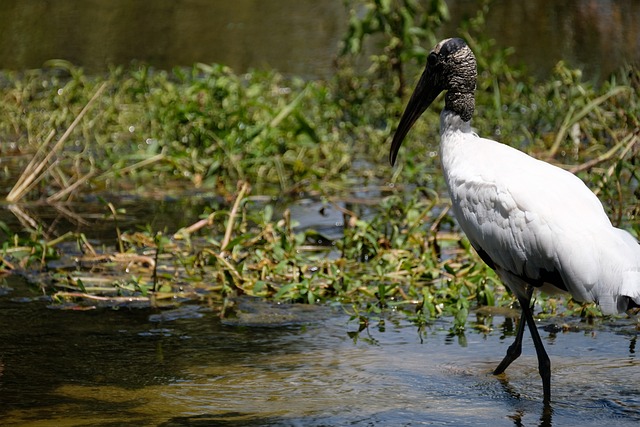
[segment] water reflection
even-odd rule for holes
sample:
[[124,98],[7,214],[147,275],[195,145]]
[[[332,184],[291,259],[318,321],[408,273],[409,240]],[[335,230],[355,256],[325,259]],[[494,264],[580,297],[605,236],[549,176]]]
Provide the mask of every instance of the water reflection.
[[59,0],[52,2],[4,0],[0,21],[4,37],[0,38],[0,68],[40,68],[45,61],[54,58],[65,59],[94,71],[104,70],[108,64],[127,64],[133,60],[139,60],[161,68],[169,68],[179,65],[188,66],[196,62],[221,62],[239,71],[249,68],[276,67],[290,73],[304,76],[328,75],[331,68],[331,60],[338,42],[346,27],[346,13],[341,1],[319,2],[312,0],[279,1],[237,0],[232,2],[201,0],[162,0],[144,1],[116,0],[79,2],[75,0]]
[[213,310],[199,309],[200,316],[167,316],[164,321],[145,310],[103,310],[84,313],[45,309],[39,302],[23,303],[25,284],[12,282],[8,294],[0,297],[0,322],[11,327],[0,329],[0,381],[0,423],[25,425],[41,423],[101,425],[134,424],[175,426],[188,425],[413,425],[417,424],[518,426],[523,425],[636,425],[640,418],[640,363],[630,348],[636,340],[632,322],[616,321],[593,330],[558,334],[553,342],[545,342],[552,359],[552,412],[544,407],[535,354],[530,339],[525,339],[523,356],[500,378],[491,374],[513,337],[503,335],[505,319],[497,316],[487,321],[495,330],[486,334],[467,332],[464,346],[447,334],[451,323],[445,319],[421,332],[396,315],[386,320],[384,329],[363,329],[359,335],[347,334],[358,330],[358,324],[348,323],[343,311],[323,307],[300,326],[272,327],[223,326]]
[[[486,18],[485,26],[487,35],[496,40],[498,46],[515,47],[515,58],[525,63],[531,71],[539,76],[546,76],[559,60],[564,60],[574,67],[582,68],[588,78],[605,78],[623,65],[637,65],[640,58],[640,2],[629,0],[572,0],[559,2],[552,0],[537,0],[533,1],[509,1],[491,2],[490,11]],[[450,30],[455,29],[462,18],[471,16],[473,9],[479,7],[477,2],[469,0],[456,0],[452,6],[452,21]]]
[[[61,58],[94,71],[105,70],[109,64],[126,64],[135,59],[165,69],[197,62],[227,64],[239,72],[252,68],[276,68],[285,73],[309,77],[328,77],[334,73],[333,60],[346,29],[348,14],[343,1],[283,0],[276,1],[238,0],[231,2],[213,2],[206,0],[176,0],[132,1],[126,0],[93,1],[59,0],[53,2],[4,0],[0,16],[0,68],[20,69],[41,67],[48,59]],[[626,63],[636,63],[640,57],[640,2],[632,0],[575,0],[558,2],[551,0],[493,1],[484,28],[485,34],[497,41],[498,46],[516,48],[516,59],[525,63],[535,74],[546,75],[559,60],[564,59],[574,66],[584,68],[589,77],[606,76]],[[462,19],[474,16],[484,3],[473,0],[449,0],[452,21],[440,30],[440,38],[455,35]]]

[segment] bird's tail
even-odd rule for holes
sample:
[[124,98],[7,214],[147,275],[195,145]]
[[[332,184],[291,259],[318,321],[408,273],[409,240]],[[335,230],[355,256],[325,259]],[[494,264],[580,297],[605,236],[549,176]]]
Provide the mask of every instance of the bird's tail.
[[629,270],[624,273],[623,278],[622,295],[627,296],[627,306],[625,311],[634,310],[640,309],[640,244],[631,234],[623,230],[617,229],[622,236],[628,248],[628,254],[630,265],[628,265]]
[[610,274],[603,285],[598,287],[597,300],[604,314],[622,313],[634,309],[640,309],[640,244],[630,233],[614,227],[616,245],[607,252],[609,265],[616,267],[609,270]]

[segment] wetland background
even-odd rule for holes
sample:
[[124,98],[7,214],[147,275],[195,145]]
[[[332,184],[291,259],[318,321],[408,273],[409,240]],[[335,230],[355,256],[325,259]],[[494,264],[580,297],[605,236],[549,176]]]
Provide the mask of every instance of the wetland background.
[[[407,141],[395,170],[387,165],[388,141],[429,49],[442,37],[461,36],[473,47],[479,64],[477,131],[576,172],[601,198],[613,222],[638,235],[639,5],[634,1],[510,2],[431,1],[261,2],[244,0],[229,5],[200,1],[166,2],[4,2],[0,9],[0,184],[1,294],[4,347],[0,353],[0,396],[5,424],[36,424],[54,420],[72,425],[141,422],[170,425],[454,424],[563,424],[612,418],[631,425],[640,419],[635,329],[629,319],[603,319],[595,306],[541,295],[535,306],[552,359],[556,404],[553,415],[542,413],[534,355],[512,367],[506,380],[488,375],[513,337],[514,300],[472,250],[450,216],[437,156],[439,104],[426,113]],[[376,404],[361,402],[363,392]]]

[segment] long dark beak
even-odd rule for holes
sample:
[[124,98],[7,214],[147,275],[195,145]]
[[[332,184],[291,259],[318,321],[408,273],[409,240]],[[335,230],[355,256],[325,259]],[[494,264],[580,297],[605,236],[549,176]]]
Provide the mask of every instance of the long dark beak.
[[435,99],[442,90],[438,87],[434,73],[429,70],[429,67],[426,67],[412,95],[402,116],[395,134],[392,141],[389,158],[391,165],[394,165],[399,149],[405,137],[415,122]]

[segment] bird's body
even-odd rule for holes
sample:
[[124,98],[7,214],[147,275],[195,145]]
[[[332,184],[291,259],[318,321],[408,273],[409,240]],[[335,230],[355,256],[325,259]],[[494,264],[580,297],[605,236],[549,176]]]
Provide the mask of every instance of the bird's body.
[[440,155],[442,168],[452,201],[453,212],[472,245],[515,293],[523,297],[526,292],[524,284],[542,288],[548,293],[567,291],[577,300],[585,302],[597,302],[605,314],[613,314],[628,309],[630,297],[640,304],[640,245],[627,232],[613,227],[599,200],[580,179],[565,170],[533,158],[518,150],[492,140],[481,138],[471,131],[469,122],[464,122],[454,113],[444,110],[441,117],[441,136]]
[[550,401],[550,362],[538,333],[530,305],[534,288],[549,292],[566,291],[579,301],[596,301],[606,315],[621,312],[640,305],[640,244],[627,232],[613,227],[598,199],[579,178],[563,169],[533,158],[520,151],[498,142],[480,137],[471,131],[470,121],[475,107],[476,63],[472,52],[462,39],[445,39],[429,53],[427,65],[401,119],[392,143],[390,159],[393,164],[402,141],[415,121],[442,91],[447,91],[441,121],[440,159],[457,221],[480,256],[516,295],[522,308],[523,317],[519,323],[515,341],[494,373],[500,374],[520,355],[525,323],[529,328],[536,348],[546,403]]

